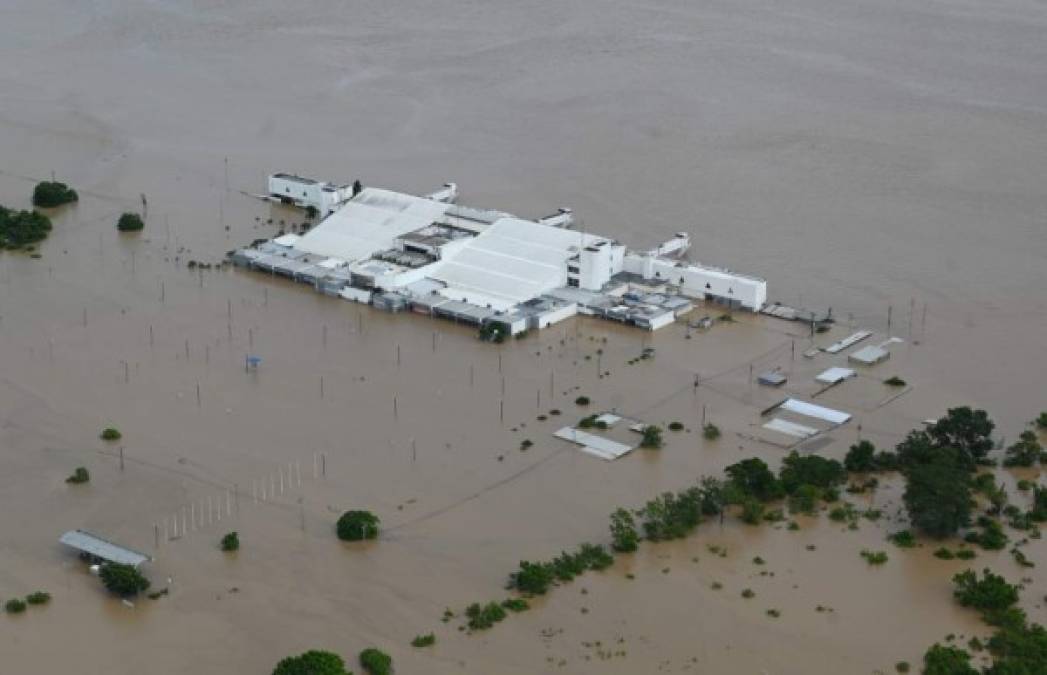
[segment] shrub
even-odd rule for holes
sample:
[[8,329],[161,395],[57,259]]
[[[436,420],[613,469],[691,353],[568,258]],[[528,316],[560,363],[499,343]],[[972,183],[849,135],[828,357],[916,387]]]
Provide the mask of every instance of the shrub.
[[863,549],[859,554],[871,565],[881,565],[888,561],[888,556],[886,552],[880,551],[871,551]]
[[941,547],[934,551],[934,556],[940,559],[947,560],[953,560],[956,556],[949,548]]
[[661,448],[663,444],[662,435],[662,431],[660,427],[653,425],[646,425],[643,430],[640,446],[644,448],[656,449]]
[[945,647],[935,643],[924,655],[924,675],[978,675],[978,671],[969,665],[970,656],[966,651],[953,647]]
[[51,230],[52,226],[50,219],[45,215],[32,211],[16,211],[0,207],[0,248],[8,248],[17,249],[46,238]]
[[474,603],[465,609],[469,628],[473,630],[482,630],[490,628],[496,623],[502,621],[506,616],[505,610],[497,603],[491,602],[482,606],[478,603]]
[[684,430],[684,425],[678,421],[674,421],[668,424],[668,430],[676,432]]
[[890,535],[889,534],[888,539],[897,546],[901,548],[913,548],[916,544],[916,539],[913,533],[909,530],[902,530],[898,532]]
[[104,584],[109,591],[121,596],[132,596],[148,589],[151,582],[146,578],[134,567],[130,565],[115,563],[106,563],[101,567],[100,576]]
[[1004,467],[1030,467],[1040,460],[1043,449],[1034,431],[1025,430],[1021,433],[1018,441],[1006,449],[1003,463]]
[[741,597],[748,599],[755,597],[755,592],[748,588],[745,588],[741,593]]
[[71,475],[66,479],[66,483],[75,484],[89,483],[90,477],[88,470],[84,467],[77,467]]
[[1001,576],[994,574],[986,567],[980,580],[974,570],[967,570],[954,576],[954,596],[962,606],[971,607],[980,611],[987,617],[1001,613],[1008,609],[1018,602],[1019,595],[1017,586],[1011,585]]
[[1007,546],[1008,538],[999,522],[988,518],[984,517],[978,522],[982,527],[981,533],[969,533],[966,539],[971,543],[976,543],[986,550],[1001,550]]
[[411,645],[416,648],[422,648],[434,645],[436,641],[436,636],[432,633],[422,635],[418,635],[411,641]]
[[310,650],[298,656],[288,657],[279,662],[272,675],[352,675],[346,671],[344,662],[340,656],[327,651]]
[[610,527],[612,538],[612,548],[619,552],[631,552],[637,549],[639,538],[635,524],[635,520],[630,512],[623,508],[618,508],[612,513]]
[[117,429],[113,427],[107,427],[101,432],[100,436],[101,440],[112,441],[120,440],[122,436],[121,432]]
[[705,424],[703,427],[703,438],[707,440],[717,440],[721,435],[721,431],[716,425],[710,422]]
[[907,385],[905,380],[897,376],[893,376],[883,381],[885,384],[892,387],[902,387]]
[[225,552],[233,552],[239,550],[240,544],[237,532],[230,532],[223,536],[220,543],[221,550]]
[[555,575],[551,565],[526,561],[520,561],[519,570],[512,575],[510,580],[511,586],[522,592],[537,595],[543,595],[554,581]]
[[976,558],[977,554],[973,549],[962,548],[957,550],[955,554],[955,558],[962,560],[970,560]]
[[818,504],[822,497],[822,491],[818,488],[812,485],[802,485],[791,494],[789,498],[789,508],[792,513],[799,513],[812,514],[816,509]]
[[742,503],[742,512],[741,517],[744,522],[751,525],[759,524],[763,519],[765,511],[765,507],[763,503],[754,498],[746,498]]
[[1042,412],[1035,421],[1036,426],[1041,430],[1047,431],[1047,412]]
[[856,472],[858,473],[876,471],[877,467],[875,458],[876,450],[875,446],[868,440],[861,440],[857,444],[851,445],[845,456],[844,463],[845,469],[849,472]]
[[910,670],[910,664],[906,661],[898,661],[895,665],[896,672],[901,673],[908,673]]
[[119,217],[117,224],[117,229],[122,232],[138,232],[144,230],[144,223],[141,217],[135,213],[125,212]]
[[34,190],[32,198],[32,202],[34,206],[46,208],[55,207],[65,204],[78,201],[78,196],[75,190],[71,189],[66,184],[59,182],[52,182],[46,181],[37,184]]
[[589,397],[582,395],[584,396],[578,396],[575,400],[576,405],[581,406],[585,406],[589,405],[591,401],[590,401]]
[[24,598],[29,605],[41,605],[46,604],[51,600],[51,596],[49,593],[42,591],[37,591],[30,594]]
[[11,599],[6,602],[4,606],[6,612],[10,614],[19,614],[25,611],[27,606],[25,601],[18,599]]
[[375,648],[367,648],[362,651],[359,656],[359,662],[364,671],[370,675],[391,675],[392,671],[392,658],[387,654]]
[[375,539],[379,533],[379,518],[370,512],[361,510],[352,510],[344,513],[337,522],[337,537],[344,541],[357,541]]
[[524,598],[510,598],[503,601],[501,604],[504,608],[514,612],[521,612],[529,609],[529,604]]

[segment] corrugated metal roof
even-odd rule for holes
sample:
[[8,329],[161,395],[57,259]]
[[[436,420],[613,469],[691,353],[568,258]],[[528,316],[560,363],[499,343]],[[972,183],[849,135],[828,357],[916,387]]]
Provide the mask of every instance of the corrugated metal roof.
[[86,531],[78,529],[64,533],[58,541],[80,551],[109,562],[131,565],[137,567],[143,563],[152,560],[151,557],[128,548],[118,545]]
[[847,413],[840,411],[795,399],[790,398],[781,404],[782,409],[801,415],[823,420],[836,424],[842,424],[851,419],[851,415]]

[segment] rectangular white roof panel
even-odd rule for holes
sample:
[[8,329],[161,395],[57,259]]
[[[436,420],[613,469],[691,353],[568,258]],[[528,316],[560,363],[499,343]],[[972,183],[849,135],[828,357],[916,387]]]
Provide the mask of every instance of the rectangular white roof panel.
[[769,422],[763,425],[763,428],[799,438],[808,438],[818,433],[817,429],[809,427],[778,418],[774,418]]
[[834,354],[843,350],[866,339],[872,335],[871,331],[866,331],[859,331],[825,348],[826,353]]
[[448,204],[406,194],[375,188],[365,188],[361,193],[296,241],[294,249],[323,256],[337,258],[350,262],[368,258],[377,252],[392,247],[395,239],[409,232],[424,228],[441,218],[448,208]]
[[830,384],[835,384],[851,377],[855,376],[855,370],[841,367],[832,367],[817,375],[815,379],[821,383]]
[[430,276],[447,284],[442,294],[450,298],[468,300],[501,309],[529,300],[566,283],[566,260],[578,252],[579,247],[607,240],[601,237],[562,229],[510,217],[499,219],[436,266]]
[[136,551],[113,543],[83,530],[73,530],[65,533],[58,539],[61,543],[82,552],[106,561],[138,567],[143,563],[152,560],[149,556]]
[[614,441],[570,427],[564,427],[557,431],[554,436],[581,446],[583,451],[606,460],[613,460],[626,454],[632,450],[631,446]]
[[791,398],[783,402],[780,407],[785,410],[801,415],[823,420],[835,424],[842,424],[851,419],[851,415],[847,413]]

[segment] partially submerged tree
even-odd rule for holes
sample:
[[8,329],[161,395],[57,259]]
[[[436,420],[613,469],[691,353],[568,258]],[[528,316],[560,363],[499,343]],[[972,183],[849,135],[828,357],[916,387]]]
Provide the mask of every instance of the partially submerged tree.
[[225,552],[233,552],[239,550],[240,544],[238,534],[236,531],[230,532],[223,536],[220,543],[221,550]]
[[648,425],[643,428],[640,446],[644,448],[655,449],[661,448],[663,444],[661,428],[655,425]]
[[978,671],[970,665],[970,655],[964,650],[954,647],[942,646],[936,643],[925,653],[923,675],[978,675]]
[[337,536],[344,541],[357,541],[377,538],[379,531],[379,518],[368,511],[358,510],[352,510],[344,513],[337,522]]
[[122,596],[132,596],[149,589],[150,581],[146,578],[132,565],[116,563],[105,563],[100,570],[100,577],[106,587],[110,592]]
[[78,194],[65,183],[45,181],[37,184],[34,190],[32,198],[33,206],[48,208],[78,201]]
[[359,658],[360,663],[365,672],[371,675],[391,675],[392,671],[392,658],[387,654],[375,648],[367,648],[360,653]]
[[52,229],[51,221],[46,215],[32,211],[15,211],[0,206],[0,248],[18,249],[46,238]]
[[946,414],[926,431],[939,447],[953,447],[967,453],[974,462],[979,463],[984,460],[993,447],[991,435],[995,426],[984,410],[973,410],[968,406],[949,409]]
[[953,535],[970,521],[971,504],[970,476],[966,468],[949,461],[938,461],[930,463],[922,463],[909,467],[906,471],[906,487],[903,497],[911,523],[923,532],[939,538]]
[[77,467],[71,475],[66,478],[66,483],[75,484],[80,484],[89,482],[90,478],[90,475],[88,471],[85,467]]
[[125,212],[119,217],[117,224],[117,229],[122,232],[136,232],[144,230],[144,222],[138,214],[129,212]]
[[1020,435],[1018,441],[1006,449],[1003,465],[1009,467],[1030,467],[1044,458],[1044,452],[1036,433],[1030,430],[1025,430]]
[[871,472],[877,470],[877,465],[875,460],[876,448],[869,440],[862,440],[851,446],[846,454],[844,461],[844,466],[848,472],[860,473]]
[[274,670],[272,675],[351,675],[345,668],[344,662],[340,656],[331,652],[316,650],[311,650],[299,655],[281,660]]
[[756,458],[749,458],[731,465],[725,468],[730,484],[743,495],[751,496],[761,501],[769,501],[783,496],[782,486],[763,460]]
[[639,538],[634,519],[631,513],[625,509],[619,507],[612,513],[610,527],[612,538],[612,548],[619,552],[631,552],[637,549]]

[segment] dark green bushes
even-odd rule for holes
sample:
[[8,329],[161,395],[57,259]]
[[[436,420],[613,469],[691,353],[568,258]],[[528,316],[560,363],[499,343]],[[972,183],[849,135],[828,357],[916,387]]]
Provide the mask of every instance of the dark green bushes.
[[106,587],[110,592],[122,596],[132,596],[149,589],[150,581],[146,578],[134,567],[130,565],[115,563],[106,563],[101,567],[100,577]]
[[230,532],[223,536],[220,543],[220,547],[223,552],[234,552],[239,550],[240,546],[238,534],[236,531]]
[[279,662],[271,675],[351,675],[345,668],[344,662],[340,656],[330,652],[315,650],[310,650],[298,656],[288,657]]
[[703,438],[710,441],[718,439],[721,435],[720,429],[714,424],[710,422],[703,425]]
[[7,601],[4,606],[5,611],[10,614],[18,614],[22,613],[26,610],[27,606],[26,602],[20,599],[15,598]]
[[336,526],[337,536],[344,541],[357,541],[375,539],[379,533],[379,518],[368,511],[358,510],[352,510],[344,513],[339,519]]
[[612,548],[619,552],[630,552],[637,550],[639,535],[636,529],[635,520],[630,512],[620,507],[612,513],[610,527],[612,538]]
[[387,654],[375,648],[368,648],[359,653],[359,662],[364,671],[370,675],[391,675],[392,671],[392,658]]
[[117,224],[117,229],[122,232],[138,232],[144,230],[144,223],[141,217],[135,213],[125,212],[119,217]]
[[434,645],[436,641],[436,636],[432,633],[422,635],[418,635],[412,640],[411,645],[416,648],[422,648]]
[[1007,467],[1030,467],[1043,459],[1044,452],[1035,432],[1027,430],[1021,433],[1018,441],[1006,449],[1003,465]]
[[575,553],[562,552],[550,562],[537,562],[521,561],[517,572],[510,575],[509,587],[526,594],[535,595],[542,595],[556,582],[567,582],[589,570],[602,570],[613,564],[613,556],[600,545],[582,544]]
[[101,432],[100,436],[101,440],[112,441],[120,440],[122,436],[121,432],[117,429],[113,427],[107,427]]
[[46,181],[37,184],[34,190],[32,198],[32,202],[34,206],[47,208],[61,206],[61,205],[78,201],[78,194],[66,184],[59,182],[50,182]]
[[90,478],[90,475],[88,471],[85,467],[77,467],[71,475],[66,478],[66,483],[75,484],[81,484],[89,482]]
[[497,603],[491,602],[482,606],[478,603],[474,603],[466,608],[465,614],[468,620],[468,627],[473,630],[484,630],[492,627],[497,623],[505,619],[506,615],[505,610]]
[[0,206],[0,248],[18,249],[46,238],[52,229],[51,221],[47,216],[33,211],[15,211]]
[[36,591],[26,596],[25,600],[30,605],[34,605],[34,606],[46,604],[50,602],[52,596],[48,593],[43,591]]

